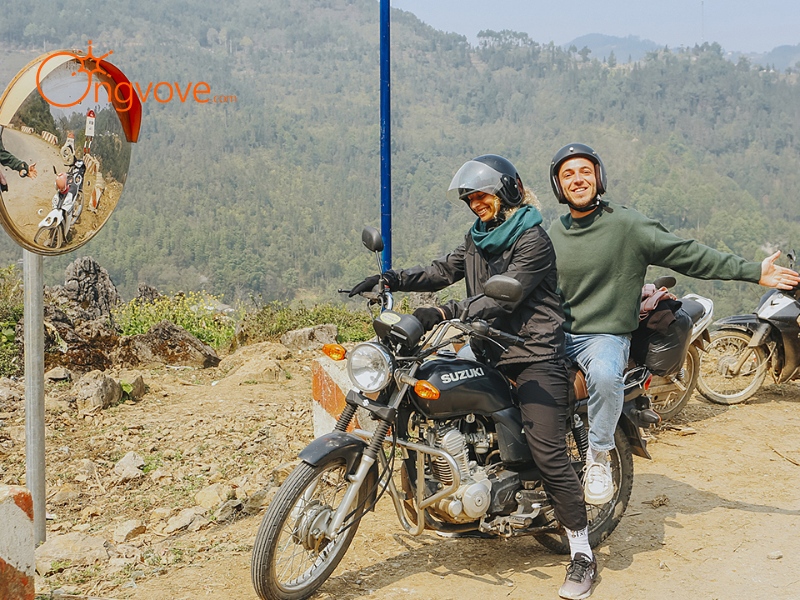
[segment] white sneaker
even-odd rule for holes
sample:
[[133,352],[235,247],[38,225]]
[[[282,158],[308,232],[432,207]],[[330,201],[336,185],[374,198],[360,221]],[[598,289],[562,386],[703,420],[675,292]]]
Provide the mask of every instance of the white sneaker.
[[607,453],[603,452],[594,457],[595,461],[591,462],[587,462],[584,483],[584,488],[585,502],[594,505],[602,505],[607,503],[613,498],[614,490],[613,480]]

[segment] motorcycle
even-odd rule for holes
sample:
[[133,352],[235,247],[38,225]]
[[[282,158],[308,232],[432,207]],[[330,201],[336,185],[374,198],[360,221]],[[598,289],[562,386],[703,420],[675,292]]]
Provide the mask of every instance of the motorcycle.
[[[700,361],[698,388],[701,394],[710,401],[727,405],[741,403],[752,397],[761,386],[769,372],[777,384],[800,378],[800,286],[788,291],[773,289],[762,295],[754,313],[728,317],[717,321],[705,354]],[[794,268],[796,257],[795,250],[787,253],[790,263],[790,268]]]
[[[696,294],[687,294],[679,299],[683,310],[689,314],[693,323],[685,360],[681,369],[676,373],[664,376],[654,375],[649,390],[652,402],[652,408],[661,416],[662,420],[668,420],[680,413],[688,402],[697,386],[701,352],[705,351],[705,344],[710,343],[709,327],[713,318],[713,300]],[[656,280],[656,287],[673,287],[676,282],[675,277],[663,277]]]
[[84,203],[83,194],[84,175],[86,170],[86,166],[83,160],[75,160],[67,172],[67,189],[62,193],[57,191],[52,200],[52,209],[39,224],[37,232],[34,237],[34,244],[54,249],[60,248],[67,242],[72,226],[78,222],[82,213]]
[[[255,539],[251,563],[252,583],[260,599],[296,600],[309,597],[327,580],[347,551],[363,517],[387,491],[404,531],[416,536],[428,529],[446,534],[503,537],[532,536],[552,551],[569,554],[569,545],[564,528],[560,525],[526,441],[513,383],[491,365],[456,355],[454,343],[496,344],[502,348],[523,343],[522,339],[495,329],[482,320],[468,319],[466,310],[454,319],[443,321],[426,335],[420,322],[411,315],[394,312],[390,291],[364,292],[370,306],[381,307],[373,322],[376,339],[356,345],[350,352],[335,343],[323,349],[334,360],[344,360],[353,386],[333,431],[314,440],[299,455],[301,461],[280,488],[266,512]],[[615,529],[627,507],[633,483],[633,454],[650,459],[640,428],[659,422],[646,391],[651,377],[646,368],[634,365],[625,373],[625,403],[615,434],[616,449],[610,452],[615,494],[605,506],[586,505],[590,544],[595,547]],[[583,374],[576,370],[567,443],[574,470],[581,475],[588,446],[587,392]],[[512,302],[520,299],[523,290],[516,279],[497,274],[486,282],[483,295]],[[367,227],[362,234],[363,244],[377,255],[384,247],[378,230]],[[375,430],[349,429],[358,409],[376,422]]]

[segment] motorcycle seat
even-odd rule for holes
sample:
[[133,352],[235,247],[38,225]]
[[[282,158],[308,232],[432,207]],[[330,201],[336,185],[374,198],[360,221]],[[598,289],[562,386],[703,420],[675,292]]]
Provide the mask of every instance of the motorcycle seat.
[[704,306],[700,302],[690,299],[682,298],[680,300],[682,309],[689,315],[692,320],[692,324],[697,323],[704,314],[705,310]]

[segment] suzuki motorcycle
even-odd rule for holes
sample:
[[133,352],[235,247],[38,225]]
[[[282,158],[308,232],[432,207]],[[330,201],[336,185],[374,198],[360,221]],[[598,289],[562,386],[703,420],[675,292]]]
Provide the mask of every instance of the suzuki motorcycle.
[[37,232],[34,237],[34,243],[49,248],[56,249],[62,247],[67,241],[72,226],[78,222],[82,212],[84,203],[83,194],[83,184],[86,167],[84,161],[76,160],[67,172],[67,190],[63,194],[57,191],[52,200],[52,209],[39,224]]
[[[776,384],[800,378],[800,287],[787,291],[772,289],[762,296],[754,313],[729,317],[715,322],[716,331],[711,335],[711,341],[700,361],[698,388],[701,394],[709,400],[721,404],[735,404],[743,402],[754,395],[770,372]],[[792,251],[786,254],[790,261],[790,268],[794,268],[796,253]]]
[[[492,328],[485,321],[467,319],[467,312],[439,324],[427,335],[416,317],[393,311],[391,293],[384,289],[360,294],[382,309],[372,321],[376,338],[347,350],[333,343],[323,349],[334,360],[346,360],[352,387],[333,431],[316,439],[299,454],[301,462],[278,490],[260,525],[253,548],[251,571],[254,588],[261,599],[296,600],[309,597],[325,582],[345,555],[365,514],[388,492],[402,527],[413,536],[429,530],[450,534],[502,537],[532,536],[553,552],[569,554],[569,544],[527,445],[513,383],[489,364],[457,355],[454,344],[497,344],[505,349],[524,340]],[[627,507],[633,483],[633,454],[650,459],[640,428],[659,422],[646,391],[651,377],[646,368],[634,365],[625,373],[625,403],[615,434],[616,449],[610,452],[615,494],[604,506],[587,505],[590,545],[596,546],[615,529]],[[588,443],[587,395],[584,376],[577,371],[566,443],[575,471],[582,475]],[[496,274],[485,283],[485,296],[513,302],[521,298],[522,286],[513,278]],[[363,245],[377,254],[384,247],[378,230],[366,227],[362,234]],[[373,421],[375,430],[351,429],[357,409],[360,423]]]
[[[700,362],[700,352],[704,351],[706,343],[710,342],[709,327],[713,318],[713,300],[696,294],[687,294],[679,299],[683,309],[692,318],[693,324],[688,348],[683,366],[677,373],[665,376],[654,375],[649,390],[652,401],[652,408],[665,420],[673,418],[685,407],[697,385]],[[674,276],[656,280],[656,287],[671,287],[675,285]]]

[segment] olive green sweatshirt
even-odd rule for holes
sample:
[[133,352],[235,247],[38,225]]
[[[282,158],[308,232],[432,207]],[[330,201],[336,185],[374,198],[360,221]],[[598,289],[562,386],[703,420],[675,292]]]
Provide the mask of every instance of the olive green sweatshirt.
[[613,334],[629,333],[637,329],[641,292],[648,265],[663,266],[688,276],[703,279],[741,280],[757,283],[761,276],[761,264],[747,261],[733,254],[723,253],[692,240],[685,240],[669,232],[659,223],[630,208],[604,201],[601,208],[585,217],[574,219],[568,214],[553,222],[548,232],[556,252],[559,292],[563,300],[566,317],[563,329],[574,334],[602,333]]

